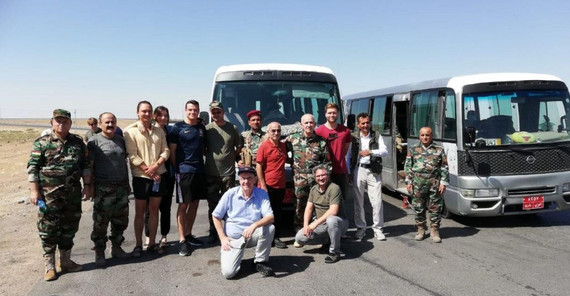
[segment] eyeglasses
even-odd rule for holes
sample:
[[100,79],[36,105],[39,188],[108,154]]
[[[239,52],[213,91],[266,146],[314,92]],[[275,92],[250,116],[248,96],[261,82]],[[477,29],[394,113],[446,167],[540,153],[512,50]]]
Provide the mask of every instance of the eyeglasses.
[[217,115],[222,113],[222,111],[212,111],[210,112],[214,115]]
[[271,132],[274,133],[281,133],[281,129],[272,129]]

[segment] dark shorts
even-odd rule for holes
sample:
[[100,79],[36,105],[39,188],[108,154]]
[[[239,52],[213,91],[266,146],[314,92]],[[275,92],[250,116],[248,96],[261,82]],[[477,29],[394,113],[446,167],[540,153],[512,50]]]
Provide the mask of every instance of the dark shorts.
[[133,192],[135,199],[140,200],[147,200],[148,202],[149,197],[160,197],[165,194],[167,182],[162,181],[163,179],[161,175],[161,180],[158,192],[153,192],[152,190],[154,181],[150,179],[139,177],[133,177],[132,184],[133,188]]
[[177,186],[176,195],[176,199],[177,203],[190,203],[190,202],[202,199],[207,199],[207,193],[206,178],[205,174],[195,173],[182,173],[176,175],[176,182]]

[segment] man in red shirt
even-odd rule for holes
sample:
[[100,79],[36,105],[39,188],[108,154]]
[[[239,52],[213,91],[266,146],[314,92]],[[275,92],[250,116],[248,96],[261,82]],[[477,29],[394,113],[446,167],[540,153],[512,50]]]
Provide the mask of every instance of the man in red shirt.
[[341,190],[343,198],[346,198],[346,189],[348,181],[347,174],[347,167],[345,157],[350,145],[352,141],[350,130],[345,126],[337,122],[339,110],[339,106],[334,103],[330,103],[325,106],[325,115],[327,122],[316,129],[315,133],[325,139],[330,152],[332,164],[331,181],[339,186]]
[[281,211],[283,198],[284,197],[286,180],[285,173],[285,163],[287,159],[286,143],[280,142],[281,130],[280,124],[276,122],[272,122],[268,125],[267,134],[269,135],[267,140],[262,143],[259,147],[256,158],[256,169],[258,177],[258,186],[267,192],[270,199],[270,203],[274,213],[275,238],[274,243],[275,247],[280,248],[287,248],[286,244],[279,239],[280,231],[282,227]]

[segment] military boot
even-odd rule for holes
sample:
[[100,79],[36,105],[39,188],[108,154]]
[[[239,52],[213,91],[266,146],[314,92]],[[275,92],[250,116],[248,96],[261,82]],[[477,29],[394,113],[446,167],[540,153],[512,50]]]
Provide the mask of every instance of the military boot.
[[426,224],[424,223],[417,223],[417,233],[414,238],[417,241],[421,241],[425,238]]
[[71,253],[71,249],[67,250],[60,250],[60,260],[59,264],[60,266],[60,270],[63,272],[76,272],[82,270],[82,265],[80,265],[76,263],[70,259]]
[[130,257],[130,255],[123,250],[120,243],[118,243],[112,242],[111,253],[112,258],[124,259]]
[[441,243],[442,240],[441,239],[439,233],[439,224],[432,223],[430,226],[430,236],[433,242],[436,243]]
[[104,249],[95,249],[95,263],[98,267],[102,267],[106,265],[106,261],[104,251]]
[[53,254],[46,254],[45,256],[44,254],[45,269],[44,280],[47,281],[51,281],[57,279],[55,264],[55,255]]

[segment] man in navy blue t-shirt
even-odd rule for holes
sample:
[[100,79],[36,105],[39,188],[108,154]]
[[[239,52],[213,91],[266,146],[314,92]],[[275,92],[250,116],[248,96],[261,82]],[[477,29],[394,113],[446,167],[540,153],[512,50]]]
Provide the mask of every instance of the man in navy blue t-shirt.
[[173,126],[172,131],[169,135],[171,154],[171,162],[173,162],[176,172],[178,210],[177,211],[177,219],[179,234],[179,254],[182,256],[189,256],[188,244],[196,246],[200,246],[204,243],[192,235],[192,229],[196,216],[199,203],[199,199],[207,199],[205,169],[203,159],[206,133],[205,126],[198,121],[198,116],[200,111],[198,102],[194,100],[189,100],[185,106],[185,112],[186,116],[182,122],[178,122]]

